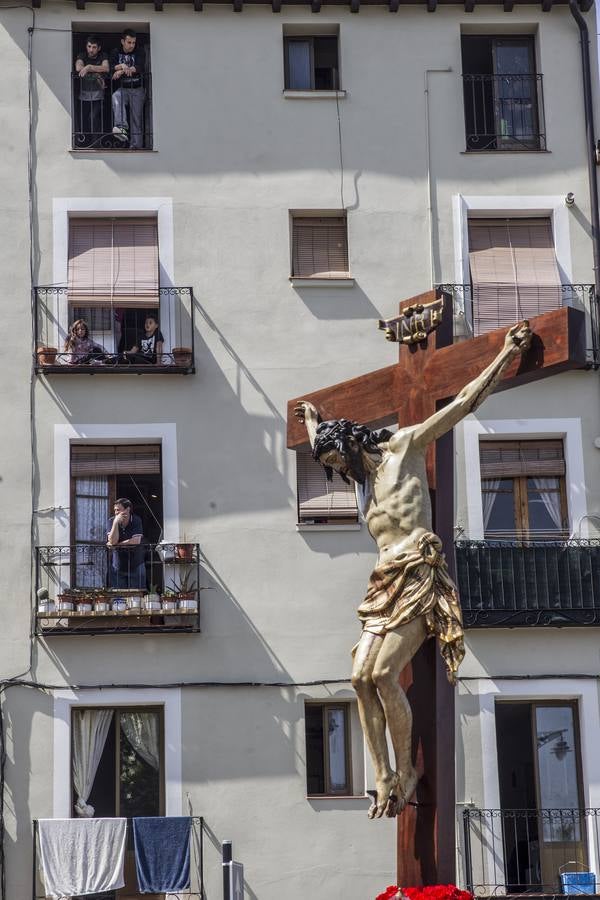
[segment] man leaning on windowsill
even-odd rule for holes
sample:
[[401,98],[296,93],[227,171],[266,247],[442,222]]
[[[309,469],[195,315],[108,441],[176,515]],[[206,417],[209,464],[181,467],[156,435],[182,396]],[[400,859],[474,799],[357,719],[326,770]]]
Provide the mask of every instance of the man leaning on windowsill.
[[108,548],[113,550],[111,564],[109,570],[109,586],[116,588],[139,588],[146,589],[145,551],[142,544],[143,532],[142,522],[139,516],[132,513],[132,502],[124,497],[116,501],[114,505],[114,516],[109,520],[108,527],[107,544]]

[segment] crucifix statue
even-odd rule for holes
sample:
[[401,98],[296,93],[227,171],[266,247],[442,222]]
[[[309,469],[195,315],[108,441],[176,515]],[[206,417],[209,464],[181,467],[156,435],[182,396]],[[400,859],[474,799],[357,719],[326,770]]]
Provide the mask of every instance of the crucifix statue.
[[[357,484],[359,497],[370,533],[379,547],[377,562],[358,612],[363,631],[354,650],[352,682],[356,690],[361,721],[375,769],[376,787],[369,817],[398,816],[398,884],[447,882],[455,879],[454,704],[451,686],[464,652],[460,608],[452,578],[453,554],[445,561],[441,547],[453,547],[453,426],[476,409],[493,390],[501,390],[585,365],[585,319],[582,311],[567,307],[544,314],[505,331],[494,331],[454,344],[452,295],[431,291],[400,304],[400,317],[380,324],[388,339],[400,343],[399,363],[289,401],[288,408],[288,447],[299,448],[309,440],[315,457],[330,475],[332,469]],[[375,422],[397,415],[399,431],[372,431],[356,422]],[[386,725],[389,730],[395,757],[393,767],[387,750]],[[431,653],[434,643],[425,638],[436,635],[442,654]],[[417,806],[410,801],[417,785]]]

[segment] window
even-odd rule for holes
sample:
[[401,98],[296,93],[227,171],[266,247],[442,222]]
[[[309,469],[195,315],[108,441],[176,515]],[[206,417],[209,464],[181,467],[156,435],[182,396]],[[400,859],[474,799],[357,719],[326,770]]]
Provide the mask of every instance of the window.
[[562,440],[541,440],[537,441],[480,441],[480,456],[483,515],[485,538],[492,539],[560,540],[568,535],[568,527],[563,446]]
[[563,865],[565,870],[572,870],[566,863],[575,861],[587,869],[584,804],[581,788],[581,759],[578,726],[578,710],[576,701],[497,702],[495,708],[498,767],[507,893],[523,893],[533,891],[555,893],[557,876]]
[[284,37],[284,54],[285,90],[339,90],[338,35],[325,35],[317,36],[296,35]]
[[[73,556],[71,566],[71,588],[100,588],[106,586],[111,553],[106,548],[107,524],[112,514],[116,499],[129,498],[133,505],[133,513],[141,519],[144,545],[156,545],[162,537],[162,501],[161,448],[158,444],[110,445],[94,445],[72,444],[71,449],[71,540]],[[142,550],[131,552],[139,555],[138,565],[146,564],[145,584],[137,585],[143,588],[154,584],[161,589],[163,569],[150,546]]]
[[551,220],[547,218],[495,219],[469,219],[469,256],[472,285],[472,313],[474,334],[478,335],[502,327],[508,327],[520,320],[527,319],[558,308],[562,305],[562,288],[554,246]]
[[345,216],[294,216],[292,223],[292,277],[305,278],[321,278],[340,279],[349,277],[347,230],[347,221]]
[[[142,706],[135,708],[73,708],[71,722],[72,817],[78,815],[78,810],[91,805],[95,817],[137,817],[160,816],[165,814],[164,737],[163,707]],[[138,897],[133,847],[128,846],[125,864],[125,886],[122,891],[124,897]]]
[[332,795],[352,793],[350,756],[350,725],[349,704],[307,703],[305,709],[307,789],[308,795]]
[[[72,148],[76,150],[152,150],[152,95],[150,41],[147,24],[136,24],[135,31],[124,40],[123,27],[96,25],[91,35],[89,26],[79,25],[74,27],[72,38],[71,96],[72,100]],[[124,64],[136,70],[129,75],[114,79],[116,67]],[[80,69],[92,65],[92,70],[81,76]]]
[[462,35],[463,83],[467,150],[534,150],[545,149],[545,137],[542,118],[542,81],[535,68],[534,40],[532,36],[506,36]]
[[314,460],[310,450],[298,450],[297,456],[298,522],[306,524],[345,524],[358,522],[358,510],[354,483],[346,484],[338,473],[334,472],[331,482],[327,480],[324,469],[319,463]]

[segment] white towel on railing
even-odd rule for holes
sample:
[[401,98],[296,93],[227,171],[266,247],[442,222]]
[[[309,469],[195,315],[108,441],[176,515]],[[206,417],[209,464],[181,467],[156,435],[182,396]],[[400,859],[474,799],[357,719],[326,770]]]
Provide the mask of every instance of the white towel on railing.
[[41,864],[47,898],[54,900],[114,890],[124,886],[124,862],[126,842],[126,818],[103,818],[85,819],[39,819],[39,841]]

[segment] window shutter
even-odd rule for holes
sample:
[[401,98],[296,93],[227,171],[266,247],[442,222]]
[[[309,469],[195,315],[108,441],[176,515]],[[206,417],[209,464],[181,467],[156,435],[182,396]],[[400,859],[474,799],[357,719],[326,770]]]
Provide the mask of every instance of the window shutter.
[[71,477],[82,477],[105,476],[111,475],[160,474],[161,470],[160,461],[160,445],[81,445],[77,444],[71,446]]
[[532,317],[560,307],[562,303],[561,282],[555,255],[550,219],[512,219],[470,220],[469,225],[469,253],[473,292],[474,334],[481,334],[496,328],[507,327],[523,319]]
[[348,276],[347,221],[345,217],[312,217],[308,218],[293,218],[293,275],[297,277],[338,278]]
[[564,452],[562,440],[545,440],[541,441],[526,441],[480,442],[480,463],[482,479],[497,479],[522,476],[541,477],[559,477],[565,474]]
[[87,218],[69,220],[68,296],[71,304],[88,308],[113,304],[120,307],[146,307],[157,306],[159,302],[159,274],[157,221],[153,219],[104,219]]
[[318,519],[327,519],[336,520],[345,519],[357,521],[358,515],[356,496],[353,483],[347,485],[338,474],[334,472],[332,482],[327,480],[323,467],[313,459],[311,450],[302,449],[297,452],[297,477],[299,522],[308,522]]

